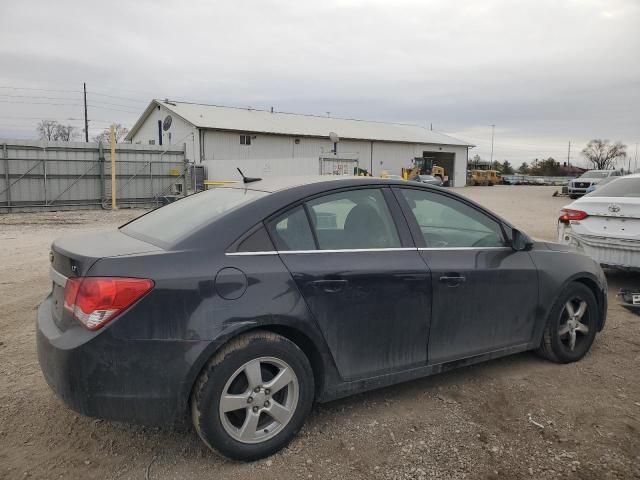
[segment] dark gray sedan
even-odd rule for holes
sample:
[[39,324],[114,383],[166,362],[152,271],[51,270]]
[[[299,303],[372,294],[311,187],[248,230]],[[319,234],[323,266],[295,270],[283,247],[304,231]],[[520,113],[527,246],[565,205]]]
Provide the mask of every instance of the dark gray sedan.
[[420,184],[363,177],[334,180],[326,179],[269,179],[201,192],[146,214],[114,231],[69,236],[55,241],[50,252],[52,291],[37,313],[37,347],[42,373],[55,392],[74,410],[95,417],[151,424],[179,423],[189,416],[203,441],[230,458],[249,460],[270,455],[285,446],[300,429],[314,404],[530,349],[557,363],[575,362],[583,357],[604,325],[607,307],[606,280],[597,263],[560,245],[534,241],[501,218],[453,192]]

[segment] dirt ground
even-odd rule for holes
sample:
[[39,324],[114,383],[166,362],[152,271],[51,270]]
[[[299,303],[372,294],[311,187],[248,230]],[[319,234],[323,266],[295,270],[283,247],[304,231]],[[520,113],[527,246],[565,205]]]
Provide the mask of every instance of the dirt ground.
[[[36,307],[50,290],[48,251],[53,238],[69,233],[115,227],[141,212],[124,210],[113,213],[103,211],[0,215],[0,478],[166,479],[245,478],[258,476],[262,479],[330,478],[417,479],[545,479],[549,478],[600,479],[640,478],[640,318],[620,308],[614,295],[622,285],[640,285],[640,276],[608,271],[610,308],[607,327],[597,338],[590,354],[583,361],[569,365],[554,365],[528,352],[316,407],[299,437],[282,453],[249,465],[224,460],[206,449],[191,429],[149,428],[85,418],[67,409],[51,392],[42,376],[36,359],[34,321]],[[558,210],[570,200],[552,197],[553,187],[469,187],[459,191],[504,216],[536,238],[554,240]]]

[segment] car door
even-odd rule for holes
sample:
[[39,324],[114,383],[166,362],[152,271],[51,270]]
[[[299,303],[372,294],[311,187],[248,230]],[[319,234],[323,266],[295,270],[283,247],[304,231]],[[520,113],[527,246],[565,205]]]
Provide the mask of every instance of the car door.
[[426,364],[431,295],[431,277],[411,239],[407,224],[391,191],[387,187],[348,189],[310,199],[266,223],[282,260],[293,276],[331,351],[340,375],[346,380],[360,379]]
[[431,272],[433,289],[431,326],[428,347],[430,365],[529,343],[533,335],[538,295],[537,271],[529,254],[522,251],[516,252],[508,245],[501,222],[474,205],[448,194],[412,188],[396,188],[395,192],[405,212],[421,255]]

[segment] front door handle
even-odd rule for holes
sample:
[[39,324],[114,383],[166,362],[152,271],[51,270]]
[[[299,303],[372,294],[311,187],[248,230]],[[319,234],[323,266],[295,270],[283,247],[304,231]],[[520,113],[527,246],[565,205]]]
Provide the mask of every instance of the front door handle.
[[309,282],[309,285],[315,288],[321,288],[324,292],[329,293],[334,293],[338,292],[344,288],[348,284],[348,280],[342,279],[327,279],[323,280],[317,280]]
[[441,283],[445,283],[448,287],[457,287],[462,283],[466,281],[466,277],[458,274],[451,273],[440,277],[439,279]]

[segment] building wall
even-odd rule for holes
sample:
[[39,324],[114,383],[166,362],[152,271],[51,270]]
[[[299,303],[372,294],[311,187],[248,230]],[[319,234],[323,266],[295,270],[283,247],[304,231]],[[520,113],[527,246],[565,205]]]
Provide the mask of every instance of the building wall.
[[[158,145],[158,120],[163,120],[168,114],[172,114],[172,124],[168,132],[163,132],[163,145],[179,145],[186,144],[186,158],[197,163],[206,161],[209,179],[224,180],[229,174],[228,161],[240,162],[252,161],[245,166],[254,168],[260,164],[261,171],[274,175],[298,174],[312,163],[309,159],[331,154],[333,146],[329,139],[248,133],[252,137],[250,145],[240,145],[240,136],[243,132],[230,132],[211,130],[200,130],[173,114],[163,106],[158,106],[148,117],[133,138],[133,143],[149,144],[149,140],[154,140]],[[360,167],[368,170],[374,175],[379,175],[385,171],[391,174],[400,174],[403,167],[409,167],[413,158],[422,156],[423,151],[449,152],[455,154],[455,170],[454,175],[448,172],[454,186],[464,186],[466,181],[467,147],[426,144],[418,144],[344,139],[338,143],[338,156],[354,157],[358,158]],[[301,165],[291,165],[289,159],[298,159]],[[200,142],[203,138],[203,157],[201,153]],[[216,161],[226,161],[218,164],[220,168],[216,169]],[[306,173],[316,174],[315,169]]]
[[[216,161],[222,161],[235,160],[239,162],[252,161],[246,165],[256,167],[255,161],[268,160],[261,169],[275,175],[287,174],[287,172],[301,170],[295,166],[291,166],[287,159],[298,159],[306,163],[308,158],[318,158],[323,155],[331,156],[333,145],[328,139],[260,134],[251,134],[251,145],[240,145],[240,133],[206,130],[204,134],[204,159],[207,163],[209,179],[225,180],[221,176],[228,175],[228,169],[220,163],[221,170],[216,172]],[[452,179],[454,186],[465,186],[466,179],[467,147],[441,145],[352,140],[341,140],[338,145],[338,156],[355,157],[359,158],[359,166],[368,170],[374,175],[380,175],[384,170],[390,174],[400,174],[403,167],[409,167],[413,158],[422,156],[424,150],[455,153],[455,173]],[[285,162],[286,165],[279,166],[279,162]]]
[[163,147],[181,147],[186,144],[186,157],[188,161],[199,162],[199,141],[197,129],[192,125],[168,110],[162,106],[159,106],[149,115],[132,139],[133,144],[149,145],[149,141],[154,141],[155,145],[159,145],[158,136],[158,120],[163,121],[167,115],[172,115],[172,123],[168,131],[163,131]]

